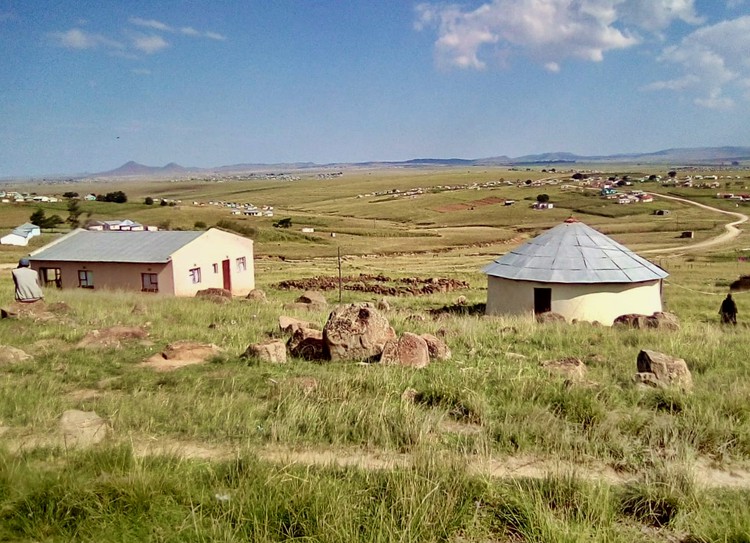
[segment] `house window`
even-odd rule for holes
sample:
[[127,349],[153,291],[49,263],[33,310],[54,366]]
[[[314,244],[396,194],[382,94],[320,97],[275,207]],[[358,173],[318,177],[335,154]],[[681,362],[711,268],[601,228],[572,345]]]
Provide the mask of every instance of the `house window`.
[[244,256],[236,259],[236,268],[237,272],[243,272],[247,270],[246,256],[245,258]]
[[201,269],[199,268],[193,268],[189,270],[189,273],[192,283],[197,284],[197,283],[201,283]]
[[61,277],[61,268],[41,268],[40,270],[44,284],[47,287],[54,286],[58,288],[62,288]]
[[80,288],[89,288],[94,289],[93,272],[89,270],[78,270],[78,280]]
[[218,274],[219,270],[219,266],[218,263],[215,263],[211,266],[213,266],[213,273]]
[[142,283],[142,291],[147,292],[158,292],[158,275],[154,273],[141,273]]

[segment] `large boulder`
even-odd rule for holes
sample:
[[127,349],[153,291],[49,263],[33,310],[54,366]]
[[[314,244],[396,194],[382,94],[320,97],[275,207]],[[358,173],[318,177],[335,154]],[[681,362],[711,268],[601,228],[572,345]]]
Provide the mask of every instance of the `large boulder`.
[[287,347],[292,356],[309,360],[323,360],[327,359],[326,351],[323,339],[323,332],[315,329],[302,327],[295,330],[287,343]]
[[432,334],[421,334],[420,338],[424,339],[427,345],[430,358],[431,359],[443,361],[451,358],[452,354],[448,346],[443,340]]
[[380,360],[381,364],[390,365],[400,365],[418,368],[425,368],[430,362],[428,346],[427,342],[421,337],[413,333],[405,332],[398,340],[394,339],[390,340],[385,344]]
[[257,360],[270,363],[287,363],[286,348],[285,343],[280,340],[270,340],[263,342],[249,345],[241,357]]
[[358,360],[373,360],[379,358],[387,341],[395,338],[395,332],[385,317],[371,303],[357,303],[339,306],[331,312],[323,330],[323,339],[327,356],[331,361]]
[[693,385],[692,376],[684,360],[659,352],[648,350],[641,350],[638,355],[637,360],[637,367],[638,373],[634,376],[634,380],[638,383],[664,388],[669,387],[678,387],[684,390],[691,390]]
[[248,300],[252,300],[260,302],[264,302],[268,300],[266,294],[263,290],[257,289],[253,289],[247,294],[246,299]]
[[612,325],[638,329],[646,329],[648,328],[666,330],[676,330],[680,329],[679,320],[676,315],[666,312],[656,312],[651,315],[635,314],[626,314],[618,316],[614,321]]

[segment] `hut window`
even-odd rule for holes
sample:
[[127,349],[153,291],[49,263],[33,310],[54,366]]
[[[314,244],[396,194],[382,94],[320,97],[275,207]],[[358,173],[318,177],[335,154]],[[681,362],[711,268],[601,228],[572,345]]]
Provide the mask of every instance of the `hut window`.
[[552,299],[551,292],[551,288],[534,288],[534,310],[535,314],[543,313],[551,311],[551,303]]

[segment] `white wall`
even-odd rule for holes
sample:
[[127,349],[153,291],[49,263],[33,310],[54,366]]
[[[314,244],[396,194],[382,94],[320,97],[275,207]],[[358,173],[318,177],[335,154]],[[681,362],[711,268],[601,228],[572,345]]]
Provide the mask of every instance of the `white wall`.
[[633,313],[650,315],[662,309],[660,280],[650,282],[622,284],[609,283],[605,284],[569,284],[517,281],[488,276],[488,294],[486,311],[487,315],[510,315],[533,314],[534,308],[534,288],[550,288],[552,297],[551,311],[560,314],[570,321],[574,319],[591,322],[597,321],[604,325],[611,325],[616,317],[625,314]]

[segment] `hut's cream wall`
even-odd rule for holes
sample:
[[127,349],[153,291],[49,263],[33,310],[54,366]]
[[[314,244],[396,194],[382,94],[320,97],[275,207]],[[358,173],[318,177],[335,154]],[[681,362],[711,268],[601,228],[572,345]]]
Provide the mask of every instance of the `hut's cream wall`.
[[[222,261],[229,259],[232,291],[233,295],[242,296],[246,295],[255,288],[253,241],[238,235],[211,228],[205,234],[173,253],[171,262],[174,273],[174,293],[178,296],[192,296],[199,290],[210,288],[223,288]],[[193,268],[201,268],[201,283],[193,283],[189,271]],[[246,271],[237,271],[237,259],[241,257],[245,257],[246,265]],[[214,263],[218,271],[214,273]]]
[[661,282],[657,280],[649,282],[624,284],[567,284],[518,281],[488,276],[488,290],[486,311],[487,315],[509,315],[532,314],[534,310],[534,288],[550,288],[552,297],[551,311],[563,315],[569,322],[573,319],[593,322],[597,321],[604,325],[611,325],[616,317],[627,313],[650,314],[662,310],[661,295]]

